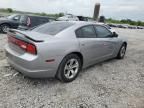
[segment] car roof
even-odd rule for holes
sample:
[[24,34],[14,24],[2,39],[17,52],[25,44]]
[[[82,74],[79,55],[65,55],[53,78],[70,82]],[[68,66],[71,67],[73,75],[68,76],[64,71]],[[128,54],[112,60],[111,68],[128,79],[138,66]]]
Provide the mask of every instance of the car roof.
[[60,22],[65,22],[66,23],[67,22],[77,24],[85,24],[83,25],[91,24],[104,25],[104,23],[100,23],[95,21],[91,22],[83,21],[57,21]]

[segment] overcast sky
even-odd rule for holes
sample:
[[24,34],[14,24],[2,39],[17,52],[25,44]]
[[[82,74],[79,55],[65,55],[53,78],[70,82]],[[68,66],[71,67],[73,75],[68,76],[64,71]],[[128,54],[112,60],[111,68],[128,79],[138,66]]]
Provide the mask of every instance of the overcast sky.
[[71,13],[75,15],[81,15],[93,17],[93,12],[94,6],[96,2],[100,2],[101,4],[101,8],[100,15],[105,15],[108,19],[109,17],[117,19],[124,19],[129,18],[135,20],[140,20],[144,21],[144,0],[0,0],[0,8],[12,8],[16,10],[27,11],[36,12],[55,13],[64,12]]

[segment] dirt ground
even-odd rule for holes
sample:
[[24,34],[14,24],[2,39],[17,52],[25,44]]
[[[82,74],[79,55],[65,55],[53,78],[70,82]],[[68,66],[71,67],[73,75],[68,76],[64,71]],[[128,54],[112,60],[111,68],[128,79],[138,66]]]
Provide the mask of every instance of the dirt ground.
[[55,79],[33,79],[25,77],[14,70],[6,61],[4,50],[4,46],[6,43],[6,35],[0,35],[0,108],[144,108],[144,30],[117,29],[115,30],[122,36],[128,39],[128,48],[127,53],[125,59],[121,60],[113,59],[93,66],[89,68],[82,71],[76,80],[71,83],[62,83]]

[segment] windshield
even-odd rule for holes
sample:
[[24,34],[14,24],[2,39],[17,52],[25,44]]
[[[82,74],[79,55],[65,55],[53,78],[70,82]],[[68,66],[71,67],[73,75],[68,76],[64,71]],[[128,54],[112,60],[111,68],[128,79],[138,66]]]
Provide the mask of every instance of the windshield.
[[75,23],[67,22],[50,22],[52,23],[48,23],[37,27],[32,30],[33,31],[37,32],[51,35],[55,35],[60,32],[69,27],[73,25]]

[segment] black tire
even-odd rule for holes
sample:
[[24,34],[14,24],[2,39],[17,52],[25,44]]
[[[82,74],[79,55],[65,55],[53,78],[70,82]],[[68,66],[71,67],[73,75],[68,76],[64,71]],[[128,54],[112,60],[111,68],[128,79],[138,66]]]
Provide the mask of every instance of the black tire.
[[10,26],[7,24],[2,24],[1,26],[0,24],[0,29],[2,33],[7,33],[7,30],[4,28],[8,28],[9,30]]
[[[75,54],[70,54],[66,56],[62,61],[58,69],[58,71],[56,77],[57,78],[63,82],[71,82],[76,79],[82,67],[82,64],[80,58]],[[65,73],[64,70],[65,67],[67,62],[71,60],[71,59],[75,59],[79,62],[77,62],[79,65],[78,70],[74,77],[72,78],[67,78],[64,73]]]
[[[121,47],[117,56],[117,59],[123,59],[125,56],[126,51],[127,47],[128,46],[124,43]],[[122,53],[123,51],[123,55]]]

